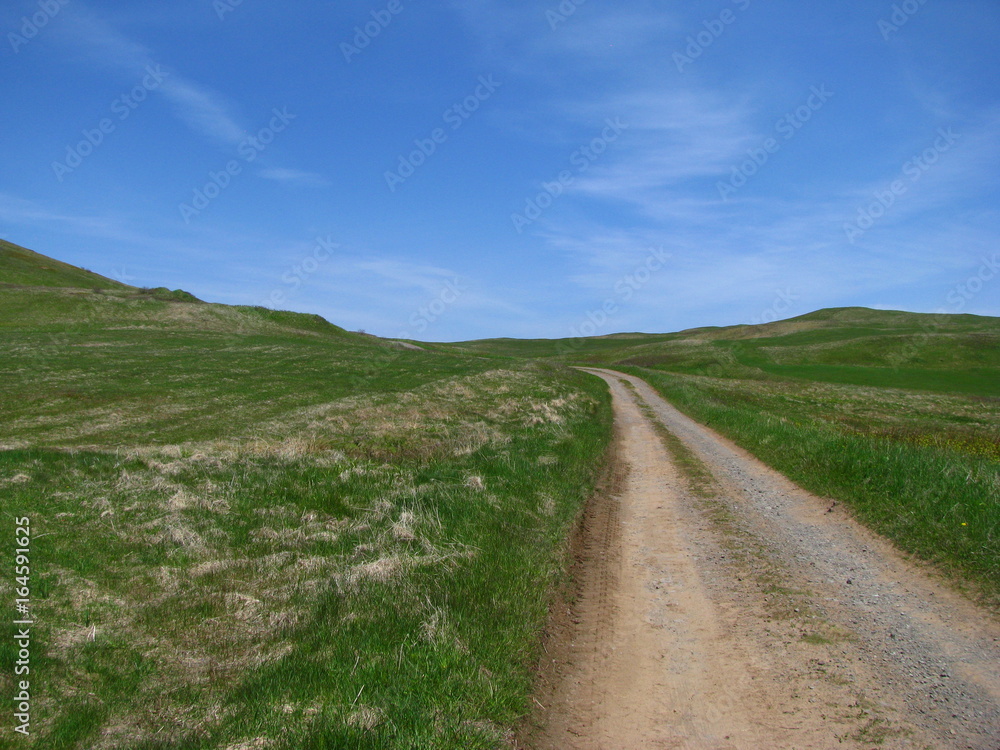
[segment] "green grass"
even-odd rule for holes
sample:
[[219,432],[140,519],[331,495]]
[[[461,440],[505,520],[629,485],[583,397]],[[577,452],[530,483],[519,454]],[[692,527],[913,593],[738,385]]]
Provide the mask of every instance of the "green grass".
[[[497,747],[525,710],[538,635],[563,566],[562,545],[593,480],[593,468],[607,441],[608,403],[602,387],[581,375],[527,367],[459,377],[395,396],[355,405],[332,405],[299,452],[280,446],[142,448],[130,452],[30,450],[0,452],[0,476],[5,479],[4,516],[32,515],[34,571],[46,581],[46,597],[36,597],[37,747],[139,747],[155,738],[169,747],[219,747],[264,737],[280,748],[323,747]],[[414,408],[434,415],[413,426]],[[73,700],[82,688],[91,696],[85,707]]]
[[768,325],[694,329],[671,334],[627,334],[572,340],[524,340],[499,339],[455,344],[458,349],[489,355],[543,358],[572,363],[611,366],[628,365],[681,374],[748,379],[803,381],[1000,397],[1000,319],[969,315],[934,315],[849,308],[824,310]]
[[86,289],[98,288],[123,290],[132,288],[126,285],[94,273],[42,255],[4,240],[0,240],[0,284],[46,287],[74,287]]
[[346,332],[314,316],[224,306],[163,301],[150,298],[0,289],[0,350],[4,375],[0,383],[0,410],[4,415],[0,443],[8,446],[159,443],[229,438],[251,439],[270,428],[269,420],[335,399],[364,394],[406,390],[435,379],[482,370],[495,364],[467,357],[415,351],[402,354],[376,339]]
[[1000,391],[997,384],[998,369],[966,369],[958,372],[925,370],[914,368],[886,368],[839,365],[780,365],[768,364],[760,369],[779,378],[868,387],[932,391],[938,393],[960,393],[995,397]]
[[[14,517],[32,518],[33,733],[16,747],[43,748],[497,748],[527,709],[539,639],[553,591],[564,574],[566,539],[592,486],[610,435],[610,400],[603,383],[568,368],[444,350],[402,351],[379,339],[345,332],[315,316],[198,303],[164,291],[24,287],[0,287],[0,509],[12,536]],[[13,641],[0,642],[0,694],[13,695]],[[10,576],[0,579],[0,596],[12,600]]]

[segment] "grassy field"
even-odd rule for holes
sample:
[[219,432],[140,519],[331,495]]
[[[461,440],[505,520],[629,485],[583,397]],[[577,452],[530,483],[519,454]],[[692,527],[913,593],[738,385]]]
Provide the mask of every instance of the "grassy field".
[[[563,574],[566,538],[592,486],[611,433],[607,390],[595,378],[552,364],[500,360],[458,352],[404,350],[372,337],[346,332],[313,316],[204,304],[178,291],[77,287],[78,276],[68,271],[60,288],[27,283],[27,271],[16,284],[0,285],[0,499],[12,556],[16,518],[31,518],[31,737],[13,736],[9,714],[0,743],[10,747],[144,750],[295,748],[497,748],[527,709],[537,645],[552,591]],[[0,645],[0,693],[11,697],[17,648],[9,636]],[[4,600],[14,602],[11,575],[0,579]]]
[[624,334],[582,339],[550,340],[523,340],[499,339],[453,345],[466,351],[505,356],[552,359],[556,361],[609,366],[630,365],[679,374],[746,379],[768,379],[910,389],[1000,398],[1000,319],[968,315],[934,315],[840,307],[766,325],[694,329],[671,334]]

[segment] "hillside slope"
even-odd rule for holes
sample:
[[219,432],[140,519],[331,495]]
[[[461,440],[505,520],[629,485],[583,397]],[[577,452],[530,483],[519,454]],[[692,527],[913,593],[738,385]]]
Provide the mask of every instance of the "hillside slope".
[[[562,576],[565,541],[591,489],[611,432],[607,390],[590,376],[565,368],[437,350],[399,349],[394,342],[345,331],[317,316],[200,302],[183,293],[99,285],[81,269],[63,269],[37,253],[0,256],[0,277],[36,283],[0,284],[0,515],[30,527],[31,670],[31,735],[21,743],[26,750],[302,748],[499,748],[530,702],[531,668],[553,589]],[[0,694],[15,696],[14,663],[19,654],[9,622],[0,643]],[[0,577],[0,597],[14,601],[14,576]]]
[[97,288],[125,290],[134,288],[92,272],[48,257],[6,241],[0,239],[0,285],[8,284],[13,285],[51,287],[69,287],[90,289]]
[[470,370],[468,356],[399,350],[390,341],[346,331],[316,315],[201,302],[185,292],[107,284],[96,289],[88,285],[103,278],[19,247],[0,255],[0,279],[18,279],[22,284],[0,284],[0,356],[4,376],[0,386],[0,442],[9,445],[98,443],[173,442],[260,431],[260,426],[285,411],[352,395],[398,390]]

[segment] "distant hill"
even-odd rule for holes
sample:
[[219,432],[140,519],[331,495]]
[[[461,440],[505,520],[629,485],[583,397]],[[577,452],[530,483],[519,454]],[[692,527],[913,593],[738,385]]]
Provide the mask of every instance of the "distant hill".
[[757,338],[771,338],[809,331],[828,330],[839,330],[851,333],[852,337],[859,332],[869,331],[910,333],[916,330],[931,331],[941,331],[978,330],[990,321],[996,322],[1000,319],[964,314],[946,314],[940,315],[887,310],[879,310],[862,307],[840,307],[823,309],[792,318],[762,325],[738,325],[716,328],[701,328],[678,332],[680,336],[708,340],[737,340]]
[[0,239],[0,330],[28,330],[32,328],[49,331],[146,330],[185,332],[252,334],[322,335],[355,339],[370,346],[388,346],[390,342],[350,333],[317,315],[272,310],[267,308],[204,303],[188,292],[161,287],[149,289],[130,286]]
[[[496,339],[424,346],[429,351],[507,358],[550,359],[566,363],[642,367],[680,374],[749,379],[785,379],[959,393],[1000,398],[1000,318],[969,315],[940,315],[846,307],[825,309],[769,324],[704,327],[663,334],[621,333],[577,339]],[[0,331],[36,332],[158,330],[166,334],[184,333],[320,337],[369,348],[400,347],[399,343],[346,331],[316,315],[205,303],[183,290],[143,289],[129,286],[0,240]]]
[[926,314],[847,307],[825,309],[769,324],[695,328],[667,334],[627,333],[576,339],[544,340],[499,339],[465,342],[453,345],[467,351],[508,356],[551,358],[569,363],[643,367],[680,374],[733,378],[809,380],[862,386],[891,387],[1000,397],[1000,318],[964,314],[952,315]]
[[439,379],[492,366],[490,360],[403,347],[402,343],[346,331],[318,315],[203,302],[183,290],[141,289],[123,284],[4,242],[0,266],[0,446],[51,445],[125,445],[234,437],[248,441],[268,433],[268,420],[285,418],[292,409],[306,409],[343,398],[401,391]]

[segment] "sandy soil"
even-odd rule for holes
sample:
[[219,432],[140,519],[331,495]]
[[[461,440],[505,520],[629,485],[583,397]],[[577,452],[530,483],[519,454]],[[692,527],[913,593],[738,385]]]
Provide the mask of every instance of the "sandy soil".
[[[1000,623],[906,559],[828,500],[811,496],[728,441],[677,412],[641,380],[608,371],[591,370],[611,385],[617,424],[616,459],[607,488],[593,498],[575,547],[574,600],[554,611],[540,671],[535,713],[515,745],[538,750],[857,748],[951,748],[1000,750]],[[638,404],[636,392],[662,423],[708,464],[719,486],[716,499],[691,496],[654,428]]]

